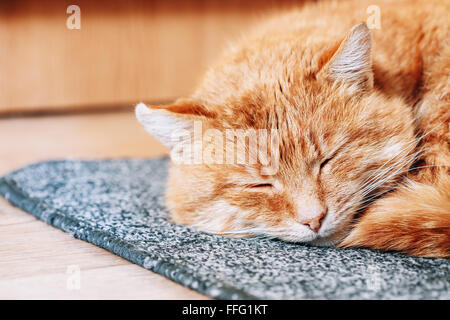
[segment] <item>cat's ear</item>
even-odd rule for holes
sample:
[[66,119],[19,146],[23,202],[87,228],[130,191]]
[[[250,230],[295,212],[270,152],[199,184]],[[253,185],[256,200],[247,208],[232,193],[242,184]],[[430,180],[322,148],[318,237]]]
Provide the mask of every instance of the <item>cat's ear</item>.
[[371,89],[373,86],[373,79],[372,62],[371,58],[372,54],[372,40],[370,31],[365,23],[360,23],[352,28],[347,36],[342,42],[337,50],[327,64],[326,69],[329,77],[334,80],[341,80],[355,89]]
[[195,121],[203,121],[206,119],[215,118],[217,114],[198,103],[187,100],[183,100],[175,103],[175,104],[163,106],[148,106],[143,103],[139,103],[136,107],[135,111],[137,119],[144,127],[147,131],[165,145],[170,148],[174,147],[179,141],[179,136],[184,132],[190,132],[193,130]]

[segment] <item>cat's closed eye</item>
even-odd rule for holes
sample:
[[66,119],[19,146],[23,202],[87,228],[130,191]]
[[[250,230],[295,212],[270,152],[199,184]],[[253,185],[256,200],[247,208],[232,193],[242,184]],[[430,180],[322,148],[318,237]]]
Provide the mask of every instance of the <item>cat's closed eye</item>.
[[236,188],[242,190],[255,190],[255,191],[259,190],[263,191],[264,190],[270,190],[276,187],[271,183],[246,183],[242,184],[238,183],[231,183],[229,184],[228,184],[224,187],[234,188],[232,189]]
[[335,156],[330,156],[332,157],[327,158],[321,162],[319,167],[321,171],[329,162],[329,161],[333,159],[334,157]]
[[270,183],[261,183],[259,184],[252,184],[248,185],[249,188],[260,189],[269,188],[273,188],[274,186]]

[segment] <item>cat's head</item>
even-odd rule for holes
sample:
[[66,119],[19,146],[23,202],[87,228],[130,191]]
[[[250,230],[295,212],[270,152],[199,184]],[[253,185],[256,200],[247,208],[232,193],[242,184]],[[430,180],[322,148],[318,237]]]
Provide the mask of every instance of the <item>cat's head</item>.
[[210,70],[198,91],[190,99],[182,99],[169,106],[146,106],[140,103],[136,109],[137,118],[149,132],[170,148],[174,164],[171,169],[167,193],[167,205],[175,222],[194,226],[206,231],[237,236],[262,235],[298,242],[335,243],[346,234],[357,211],[391,183],[409,166],[413,159],[411,153],[415,146],[410,112],[400,100],[385,97],[374,88],[371,57],[371,35],[365,23],[354,27],[345,39],[334,45],[317,48],[305,46],[301,41],[257,39],[244,48],[231,52],[221,64]]

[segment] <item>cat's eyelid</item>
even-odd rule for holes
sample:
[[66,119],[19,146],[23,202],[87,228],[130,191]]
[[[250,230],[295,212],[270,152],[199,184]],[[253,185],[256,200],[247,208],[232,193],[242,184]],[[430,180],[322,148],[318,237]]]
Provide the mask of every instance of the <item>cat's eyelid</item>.
[[282,190],[283,188],[282,184],[277,180],[272,180],[272,181],[250,184],[251,188],[256,189],[264,189],[271,190],[269,189],[278,190]]
[[224,187],[239,188],[246,189],[251,190],[249,189],[260,190],[268,190],[272,189],[277,190],[281,190],[282,188],[282,184],[277,180],[272,179],[268,180],[264,180],[254,179],[253,182],[251,178],[246,181],[238,181],[240,180],[231,181],[228,183],[224,184]]
[[273,184],[269,182],[260,182],[256,183],[230,183],[226,185],[229,187],[248,188],[271,188],[275,187],[274,184]]
[[249,190],[272,190],[279,189],[278,183],[274,182],[258,182],[256,183],[251,183],[239,184],[235,184],[236,187],[240,187]]
[[258,183],[256,184],[249,184],[248,187],[253,188],[272,188],[275,186],[271,183]]
[[320,167],[321,170],[325,165],[329,163],[329,161],[333,159],[334,157],[334,155],[331,156],[327,158],[321,162],[319,167]]
[[331,153],[323,160],[320,163],[319,168],[321,169],[333,159],[336,157],[339,152],[341,152],[342,149],[344,145],[342,145],[337,148]]

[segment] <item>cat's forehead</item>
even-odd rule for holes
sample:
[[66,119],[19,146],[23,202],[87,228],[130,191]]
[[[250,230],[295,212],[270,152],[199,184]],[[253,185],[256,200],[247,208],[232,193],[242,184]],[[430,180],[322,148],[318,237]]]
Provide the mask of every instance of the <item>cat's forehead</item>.
[[314,61],[317,54],[316,50],[298,43],[278,41],[269,41],[265,40],[263,44],[257,41],[253,42],[253,45],[243,47],[236,51],[231,51],[221,64],[217,65],[209,70],[195,95],[205,99],[215,105],[223,105],[231,101],[236,102],[244,96],[255,95],[262,99],[265,94],[277,99],[284,95],[292,95],[288,91],[294,88],[310,85],[304,81],[318,70]]
[[[243,96],[239,102],[225,107],[224,114],[218,121],[218,125],[241,130],[267,130],[267,143],[269,147],[269,140],[274,134],[277,138],[277,145],[270,146],[267,151],[273,151],[273,147],[277,149],[280,157],[280,163],[290,167],[294,167],[304,164],[310,163],[332,151],[336,147],[345,143],[349,137],[349,131],[352,127],[359,128],[353,116],[354,112],[349,117],[335,106],[343,103],[337,99],[329,98],[310,88],[309,92],[301,94],[294,94],[288,90],[284,94],[293,94],[289,96],[281,94],[282,89],[270,88],[266,87],[265,91],[253,92]],[[270,91],[279,90],[275,95],[271,95]]]

